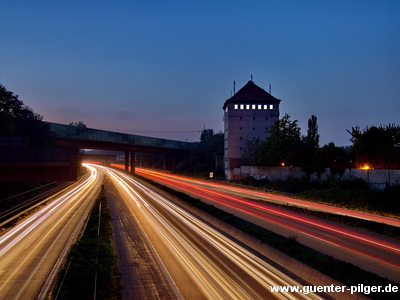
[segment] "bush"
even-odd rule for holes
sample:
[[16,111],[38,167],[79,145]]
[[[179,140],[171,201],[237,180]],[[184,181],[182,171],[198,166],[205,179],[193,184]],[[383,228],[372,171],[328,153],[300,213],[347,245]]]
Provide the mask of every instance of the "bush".
[[256,187],[263,187],[268,188],[270,184],[270,181],[267,179],[257,179],[252,176],[249,176],[239,181],[240,184]]
[[361,190],[369,190],[369,186],[368,183],[363,180],[358,178],[358,179],[349,180],[341,181],[339,183],[339,188],[342,189]]
[[[83,236],[81,240],[72,246],[71,250],[67,258],[67,263],[59,273],[56,286],[53,291],[53,299],[57,294],[57,299],[92,299],[94,292],[94,284],[96,271],[97,269],[97,285],[96,294],[98,299],[120,299],[120,293],[119,274],[117,258],[114,246],[111,218],[107,204],[107,198],[103,190],[93,209]],[[100,236],[97,235],[99,221],[98,208],[101,201],[102,207],[100,232]]]
[[[350,286],[359,284],[360,282],[366,285],[380,285],[384,286],[390,284],[395,285],[395,283],[369,272],[361,269],[349,263],[337,260],[305,246],[299,243],[295,235],[284,237],[257,225],[226,212],[214,206],[193,198],[181,192],[176,191],[170,188],[154,182],[141,176],[140,178],[165,191],[183,200],[225,222],[250,235],[264,243],[276,248],[329,276],[341,282]],[[368,294],[373,299],[381,299],[382,294]]]

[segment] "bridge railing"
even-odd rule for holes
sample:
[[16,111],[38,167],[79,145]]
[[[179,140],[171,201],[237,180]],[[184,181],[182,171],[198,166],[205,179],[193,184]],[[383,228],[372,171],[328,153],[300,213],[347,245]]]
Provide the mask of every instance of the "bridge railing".
[[191,143],[187,142],[151,137],[117,132],[108,131],[83,127],[53,123],[48,122],[50,129],[58,137],[76,139],[96,141],[116,143],[131,145],[146,146],[165,148],[184,150],[188,149]]

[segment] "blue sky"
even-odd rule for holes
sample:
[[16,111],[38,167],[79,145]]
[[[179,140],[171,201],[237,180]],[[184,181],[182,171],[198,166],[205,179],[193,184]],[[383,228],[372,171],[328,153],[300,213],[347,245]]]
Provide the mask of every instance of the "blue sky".
[[3,0],[1,5],[0,82],[48,121],[63,123],[83,121],[88,127],[182,140],[197,141],[204,126],[218,131],[223,129],[222,108],[224,101],[231,96],[234,80],[238,91],[253,75],[254,82],[266,90],[272,85],[272,95],[282,100],[280,107],[281,116],[287,112],[293,120],[298,120],[304,134],[307,128],[307,121],[313,113],[318,119],[321,146],[332,141],[338,146],[351,144],[346,129],[392,123],[400,125],[400,0],[301,1],[280,0],[272,1],[87,1],[33,1]]

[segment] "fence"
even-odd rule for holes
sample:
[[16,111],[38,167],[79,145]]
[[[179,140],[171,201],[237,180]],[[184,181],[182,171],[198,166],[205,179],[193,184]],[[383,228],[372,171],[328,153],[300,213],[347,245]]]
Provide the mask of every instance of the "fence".
[[[350,169],[346,169],[344,173],[340,175],[336,174],[331,174],[330,169],[327,168],[323,173],[317,174],[315,173],[310,176],[310,180],[323,181],[329,177],[334,176],[342,180],[362,179],[375,189],[382,189],[387,186],[396,185],[400,185],[400,170],[378,170]],[[266,178],[270,180],[275,180],[279,179],[284,180],[291,177],[294,178],[301,178],[306,176],[305,172],[300,167],[267,167],[245,166],[240,166],[242,167],[233,169],[233,179],[236,180],[251,176],[257,179],[262,179]]]

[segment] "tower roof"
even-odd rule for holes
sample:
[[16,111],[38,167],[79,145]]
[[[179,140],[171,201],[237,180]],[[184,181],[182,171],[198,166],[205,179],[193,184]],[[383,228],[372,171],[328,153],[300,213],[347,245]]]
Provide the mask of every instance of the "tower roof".
[[250,102],[255,104],[260,103],[279,104],[281,100],[274,97],[263,89],[255,84],[252,80],[250,80],[236,93],[230,98],[226,100],[224,104],[223,109],[225,109],[227,104],[232,103],[238,103]]

